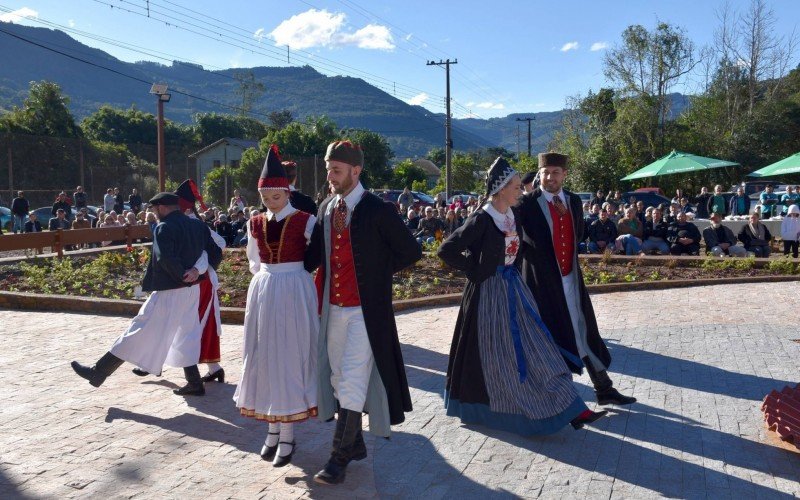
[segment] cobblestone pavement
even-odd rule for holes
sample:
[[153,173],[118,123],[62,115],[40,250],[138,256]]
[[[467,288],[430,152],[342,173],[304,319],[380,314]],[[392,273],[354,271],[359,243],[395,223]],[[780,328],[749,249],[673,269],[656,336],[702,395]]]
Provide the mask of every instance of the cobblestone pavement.
[[[205,398],[175,397],[170,390],[183,382],[181,370],[167,369],[162,377],[136,378],[126,364],[98,390],[73,374],[68,363],[73,359],[93,363],[128,324],[125,318],[71,314],[0,311],[0,488],[1,498],[127,497],[140,498],[348,498],[359,497],[492,498],[496,497],[597,498],[707,497],[718,498],[778,498],[800,496],[800,454],[771,437],[763,426],[759,409],[761,398],[772,389],[799,382],[800,336],[800,284],[731,285],[677,290],[609,294],[593,297],[601,329],[613,356],[612,376],[620,390],[640,399],[634,406],[614,408],[598,425],[576,432],[569,427],[550,437],[528,438],[465,425],[444,415],[441,393],[457,307],[435,308],[397,314],[415,409],[389,440],[368,438],[369,459],[349,465],[346,483],[335,487],[316,485],[310,478],[326,461],[333,424],[313,421],[297,425],[298,448],[292,466],[276,469],[258,457],[267,426],[238,415],[231,400],[240,369],[242,327],[225,325],[222,344],[227,383],[208,383]],[[587,376],[575,378],[584,397],[594,406]]]

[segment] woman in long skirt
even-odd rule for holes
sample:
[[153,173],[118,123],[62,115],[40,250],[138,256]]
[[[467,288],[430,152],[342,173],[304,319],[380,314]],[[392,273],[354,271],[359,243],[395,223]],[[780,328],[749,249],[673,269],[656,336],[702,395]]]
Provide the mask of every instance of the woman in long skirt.
[[306,246],[315,222],[315,216],[297,210],[290,204],[288,183],[276,147],[271,146],[259,184],[259,191],[267,211],[251,218],[247,227],[248,233],[247,254],[253,276],[248,291],[244,324],[244,345],[242,374],[234,399],[241,413],[269,423],[268,434],[260,455],[264,460],[273,461],[273,467],[289,464],[296,447],[292,425],[317,415],[316,356],[319,324],[316,293],[311,276],[304,268],[303,262]]
[[441,245],[438,254],[449,265],[464,272],[468,278],[452,342],[446,381],[445,402],[448,415],[460,417],[464,423],[479,424],[524,435],[552,434],[569,423],[576,429],[599,418],[607,412],[591,412],[576,391],[571,374],[549,332],[541,320],[536,303],[519,273],[521,230],[512,210],[521,196],[521,179],[514,169],[500,156],[491,166],[487,175],[487,192],[491,200],[481,207]]

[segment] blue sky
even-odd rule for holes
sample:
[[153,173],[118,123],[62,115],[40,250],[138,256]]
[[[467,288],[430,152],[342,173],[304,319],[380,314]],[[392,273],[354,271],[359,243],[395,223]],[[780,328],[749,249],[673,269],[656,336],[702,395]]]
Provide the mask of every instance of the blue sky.
[[[622,31],[631,24],[641,24],[650,30],[659,20],[683,27],[698,48],[710,43],[718,23],[716,15],[724,0],[563,0],[559,2],[532,0],[459,1],[275,0],[229,0],[225,2],[202,0],[149,0],[150,17],[146,17],[148,0],[0,0],[0,19],[40,26],[46,22],[140,47],[151,56],[71,33],[73,37],[126,61],[157,60],[152,54],[200,63],[210,69],[258,66],[285,66],[288,44],[290,64],[310,64],[325,74],[344,74],[360,77],[406,101],[422,105],[438,113],[444,110],[445,70],[425,64],[428,60],[458,59],[450,72],[455,117],[473,115],[483,118],[563,109],[566,98],[605,85],[602,62],[605,51],[619,42]],[[799,26],[800,0],[766,0],[776,15],[775,33],[787,37]],[[732,9],[745,10],[750,0],[729,0]],[[696,79],[689,79],[682,91],[692,92]],[[796,54],[791,67],[797,66],[800,59]]]

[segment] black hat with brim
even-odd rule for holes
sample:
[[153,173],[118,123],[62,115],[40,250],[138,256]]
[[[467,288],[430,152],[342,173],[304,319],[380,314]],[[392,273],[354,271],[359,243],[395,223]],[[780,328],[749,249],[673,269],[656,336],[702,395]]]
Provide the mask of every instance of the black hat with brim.
[[154,206],[157,205],[177,206],[179,203],[179,197],[173,193],[167,192],[162,192],[157,194],[149,200],[149,204]]

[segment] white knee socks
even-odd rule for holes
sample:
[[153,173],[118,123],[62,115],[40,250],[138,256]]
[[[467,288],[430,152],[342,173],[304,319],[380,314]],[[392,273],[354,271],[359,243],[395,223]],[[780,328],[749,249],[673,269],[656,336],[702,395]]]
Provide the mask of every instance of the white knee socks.
[[207,375],[210,375],[216,373],[222,367],[218,364],[220,363],[206,363],[208,370]]
[[281,425],[280,423],[269,423],[268,433],[267,437],[265,441],[265,445],[271,447],[277,445],[279,441],[280,435],[279,437],[279,432]]
[[286,456],[290,454],[293,450],[294,435],[293,434],[293,424],[287,423],[282,423],[280,426],[280,442],[277,454],[276,456]]

